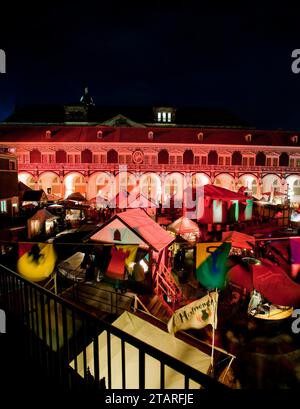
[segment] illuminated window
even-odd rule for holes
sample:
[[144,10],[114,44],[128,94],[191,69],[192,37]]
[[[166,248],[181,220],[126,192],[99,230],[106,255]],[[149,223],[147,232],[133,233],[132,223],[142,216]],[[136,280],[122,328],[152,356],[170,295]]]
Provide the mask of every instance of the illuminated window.
[[157,121],[160,122],[161,122],[162,118],[162,116],[161,112],[158,112],[157,115]]
[[167,115],[167,121],[170,122],[171,122],[171,112],[168,112]]
[[165,122],[166,122],[166,116],[167,118],[166,113],[167,112],[162,112],[162,121]]
[[2,213],[6,213],[7,211],[7,204],[6,200],[1,200],[0,203],[0,212]]
[[293,185],[293,194],[296,195],[300,195],[300,180],[296,180]]

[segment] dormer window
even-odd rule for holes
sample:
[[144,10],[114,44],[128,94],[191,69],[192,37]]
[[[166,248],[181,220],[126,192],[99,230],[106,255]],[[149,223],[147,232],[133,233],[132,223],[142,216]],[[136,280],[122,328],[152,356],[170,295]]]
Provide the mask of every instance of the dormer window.
[[197,135],[197,138],[199,142],[203,142],[204,135],[203,132],[199,132]]
[[294,135],[292,136],[291,137],[291,141],[296,144],[297,142],[298,144],[298,135]]
[[245,141],[248,143],[250,143],[252,139],[252,135],[250,134],[246,134],[245,137]]
[[159,108],[155,108],[154,110],[155,114],[155,118],[156,122],[163,123],[170,123],[174,122],[175,118],[175,111],[177,111],[173,108],[165,108],[161,107]]

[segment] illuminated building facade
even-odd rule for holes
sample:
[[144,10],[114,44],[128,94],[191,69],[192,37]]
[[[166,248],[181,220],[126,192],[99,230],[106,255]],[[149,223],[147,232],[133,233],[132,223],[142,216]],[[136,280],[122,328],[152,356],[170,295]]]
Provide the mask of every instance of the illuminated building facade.
[[248,192],[258,198],[262,197],[263,193],[270,193],[274,196],[289,196],[291,202],[300,202],[300,140],[296,132],[259,130],[237,122],[235,118],[222,111],[192,111],[164,107],[147,110],[139,108],[129,112],[129,108],[107,109],[98,109],[87,104],[76,104],[63,107],[58,115],[53,115],[53,109],[41,112],[41,107],[32,110],[36,114],[35,119],[24,113],[17,112],[7,121],[0,124],[0,143],[14,150],[18,158],[19,180],[34,189],[44,189],[46,193],[65,197],[74,192],[81,192],[88,200],[110,189],[112,175],[122,185],[126,182],[129,191],[136,186],[159,201],[175,193],[180,196],[183,192],[185,176],[195,187],[211,183],[237,192],[243,185]]

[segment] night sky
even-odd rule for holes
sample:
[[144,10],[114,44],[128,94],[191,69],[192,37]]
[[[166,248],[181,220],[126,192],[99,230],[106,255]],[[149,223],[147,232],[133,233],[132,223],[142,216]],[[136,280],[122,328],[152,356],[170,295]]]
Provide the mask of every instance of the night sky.
[[94,2],[86,1],[11,2],[1,6],[0,48],[5,50],[7,58],[7,74],[0,74],[0,121],[9,115],[15,105],[39,103],[69,103],[78,101],[86,83],[97,105],[153,106],[158,105],[205,107],[222,107],[232,111],[258,128],[273,129],[300,129],[300,74],[294,74],[291,69],[291,52],[300,46],[300,27],[298,10],[293,8],[289,2],[256,2],[241,2],[237,4],[225,1],[223,7],[212,1],[147,1],[115,1],[111,0]]

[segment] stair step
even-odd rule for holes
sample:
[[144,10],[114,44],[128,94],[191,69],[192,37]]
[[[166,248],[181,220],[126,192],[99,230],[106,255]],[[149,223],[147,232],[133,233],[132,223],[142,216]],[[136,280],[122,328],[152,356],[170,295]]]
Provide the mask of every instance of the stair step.
[[150,312],[154,315],[156,315],[162,306],[162,305],[160,301],[159,301],[152,307],[154,308],[151,308]]
[[152,308],[158,301],[159,300],[157,295],[156,295],[152,297],[150,301],[146,306],[149,311],[152,309]]

